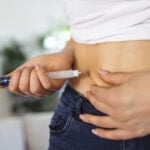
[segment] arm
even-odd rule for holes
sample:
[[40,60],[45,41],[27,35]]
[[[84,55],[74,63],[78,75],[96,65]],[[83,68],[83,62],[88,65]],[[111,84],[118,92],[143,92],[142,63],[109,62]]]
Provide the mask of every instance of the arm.
[[47,76],[47,72],[51,71],[66,70],[71,68],[73,63],[73,61],[74,45],[72,40],[70,40],[66,45],[66,46],[61,52],[52,54],[42,55],[35,57],[30,60],[29,59],[26,63],[19,67],[11,73],[8,75],[11,75],[11,80],[9,86],[9,90],[14,93],[20,95],[25,95],[32,96],[41,97],[45,95],[50,95],[54,93],[57,90],[62,87],[65,81],[64,79],[55,80],[51,79]]

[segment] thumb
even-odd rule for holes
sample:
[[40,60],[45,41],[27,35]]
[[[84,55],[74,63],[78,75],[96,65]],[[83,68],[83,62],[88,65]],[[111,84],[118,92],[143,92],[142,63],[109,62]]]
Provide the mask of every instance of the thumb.
[[131,78],[132,73],[124,73],[118,72],[112,73],[105,70],[100,70],[99,73],[102,79],[106,82],[110,84],[117,85],[118,85],[125,83],[128,79],[129,81],[130,76]]

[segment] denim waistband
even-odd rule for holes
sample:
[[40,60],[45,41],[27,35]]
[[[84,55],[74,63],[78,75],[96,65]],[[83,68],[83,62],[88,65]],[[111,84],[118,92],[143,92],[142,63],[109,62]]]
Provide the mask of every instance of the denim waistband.
[[78,114],[82,114],[87,113],[97,115],[105,115],[105,114],[95,109],[87,99],[87,98],[84,97],[83,94],[82,94],[78,92],[69,85],[67,84],[64,91],[62,95],[61,102],[67,106],[67,108],[72,110],[73,111],[77,112]]

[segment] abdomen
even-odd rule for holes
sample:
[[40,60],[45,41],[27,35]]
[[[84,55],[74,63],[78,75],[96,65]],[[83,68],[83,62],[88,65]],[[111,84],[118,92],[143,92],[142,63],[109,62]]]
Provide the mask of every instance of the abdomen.
[[78,78],[71,79],[69,82],[70,85],[78,91],[82,93],[83,93],[91,88],[89,87],[94,84],[100,86],[109,86],[109,85],[100,79],[99,73],[98,73],[100,69],[104,69],[109,71],[112,72],[130,72],[141,71],[150,70],[150,41],[129,41],[127,42],[116,42],[106,43],[91,45],[75,43],[75,58],[74,69],[78,69],[82,72],[81,76]]

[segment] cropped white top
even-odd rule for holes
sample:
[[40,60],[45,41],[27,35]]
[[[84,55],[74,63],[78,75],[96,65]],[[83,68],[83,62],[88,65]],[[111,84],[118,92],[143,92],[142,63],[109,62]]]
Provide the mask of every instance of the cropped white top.
[[64,8],[67,19],[71,29],[72,37],[75,41],[81,43],[94,44],[104,42],[120,41],[135,40],[150,40],[150,0],[63,0],[64,4]]

